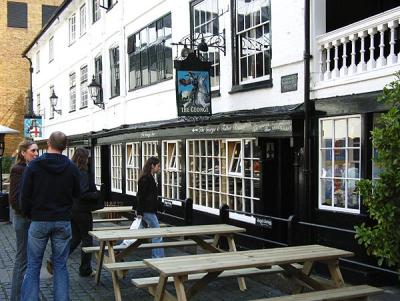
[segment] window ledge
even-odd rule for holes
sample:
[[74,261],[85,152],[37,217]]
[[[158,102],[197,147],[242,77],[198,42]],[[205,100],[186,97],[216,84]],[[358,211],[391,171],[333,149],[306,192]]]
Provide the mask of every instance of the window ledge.
[[273,86],[272,79],[267,80],[258,82],[257,82],[240,85],[234,85],[231,90],[227,93],[232,94],[242,92],[265,88],[272,88]]
[[85,109],[89,106],[85,105],[87,106],[80,107],[79,110]]
[[211,97],[213,98],[222,96],[221,95],[220,90],[213,90],[215,91],[211,91]]
[[72,110],[71,110],[67,113],[72,113],[76,111],[76,109]]
[[173,79],[173,76],[169,78],[165,78],[158,81],[154,83],[149,84],[140,86],[138,87],[132,88],[134,89],[129,89],[128,92],[131,92],[142,89],[156,85],[160,83],[168,81]]

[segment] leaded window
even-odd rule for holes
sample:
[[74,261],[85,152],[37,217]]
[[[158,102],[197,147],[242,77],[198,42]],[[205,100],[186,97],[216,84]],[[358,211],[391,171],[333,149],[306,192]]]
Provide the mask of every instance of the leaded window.
[[110,49],[110,64],[111,84],[111,97],[114,97],[120,95],[120,76],[119,55],[119,47],[115,47]]
[[140,163],[140,145],[139,141],[134,143],[127,143],[126,146],[126,194],[136,195],[137,189],[137,185],[140,173],[141,168]]
[[35,59],[36,57],[36,73],[39,73],[40,71],[40,51],[37,51],[36,54]]
[[162,196],[166,198],[175,199],[180,199],[180,192],[182,185],[182,145],[181,141],[162,141],[162,171],[163,175],[162,180]]
[[76,38],[76,18],[74,13],[69,19],[68,21],[69,23],[69,43],[70,45],[75,42]]
[[101,147],[99,146],[95,146],[94,149],[94,163],[95,183],[98,187],[101,186]]
[[36,114],[38,115],[42,115],[41,112],[41,104],[40,93],[38,93],[36,97]]
[[86,6],[85,4],[80,7],[80,34],[81,36],[86,33]]
[[49,40],[49,62],[52,62],[54,59],[54,36],[52,36]]
[[53,85],[49,87],[49,111],[50,109],[49,115],[49,119],[55,118],[54,117],[54,110],[51,102],[50,97],[53,93],[54,89],[54,86]]
[[122,192],[122,145],[120,144],[114,144],[112,145],[111,146],[111,191],[116,192]]
[[76,109],[76,73],[74,72],[69,75],[69,88],[70,104],[70,108],[69,106],[70,112],[77,110]]
[[171,35],[172,31],[171,24],[171,14],[169,14],[152,23],[147,27],[128,37],[129,74],[129,89],[133,89],[144,86],[156,83],[162,80],[172,78],[173,74],[172,58]]
[[236,0],[236,41],[237,61],[234,63],[238,65],[239,74],[238,75],[238,83],[243,84],[257,81],[270,79],[271,53],[270,34],[271,36],[270,19],[270,0]]
[[100,5],[100,0],[94,0],[92,1],[93,15],[93,23],[94,23],[98,20],[99,20],[101,16]]
[[244,139],[219,139],[187,140],[187,162],[186,166],[187,170],[187,195],[193,199],[194,204],[206,208],[218,209],[224,204],[228,204],[231,209],[245,212],[256,213],[258,207],[256,203],[260,201],[259,194],[260,179],[259,162],[259,152],[254,138]]
[[158,150],[157,152],[158,142],[156,141],[146,141],[142,142],[142,167],[150,157],[158,157]]
[[80,108],[84,108],[88,106],[88,67],[89,66],[85,65],[80,68]]
[[[94,64],[95,74],[95,78],[97,82],[101,87],[102,85],[102,56],[100,55],[95,58]],[[101,88],[99,96],[97,97],[101,100],[103,99],[102,90]]]
[[[210,38],[219,34],[218,0],[204,0],[195,4],[191,7],[192,27],[192,31],[195,38],[201,34],[203,38],[204,37],[206,41]],[[202,56],[206,59],[211,63],[210,77],[211,87],[214,90],[219,90],[220,64],[220,51],[216,48],[210,47],[208,53],[202,53]]]
[[361,165],[361,117],[357,115],[355,116],[345,116],[320,119],[319,126],[319,208],[324,209],[356,213],[360,213],[360,196],[355,192],[356,184],[360,179]]

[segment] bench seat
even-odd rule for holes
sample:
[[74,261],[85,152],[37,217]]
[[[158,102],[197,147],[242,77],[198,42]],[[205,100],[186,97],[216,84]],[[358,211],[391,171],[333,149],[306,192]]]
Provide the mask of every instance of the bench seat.
[[[240,277],[253,275],[260,274],[267,274],[280,273],[285,271],[281,267],[277,266],[272,266],[271,268],[267,269],[250,268],[233,270],[228,270],[221,273],[218,277],[219,278],[236,277]],[[146,277],[144,278],[139,278],[131,279],[131,281],[136,287],[141,288],[147,288],[152,287],[157,285],[159,281],[159,277]],[[192,274],[188,275],[188,281],[192,281],[200,279],[206,275],[206,273],[200,273],[196,274]],[[168,277],[167,283],[173,283],[173,277]]]
[[112,271],[120,271],[137,269],[144,268],[148,268],[146,264],[142,261],[133,261],[129,262],[122,262],[108,263],[104,263],[103,267],[107,270],[111,272]]
[[320,291],[316,291],[305,293],[285,296],[269,298],[258,299],[252,301],[328,301],[351,300],[366,300],[369,295],[381,294],[383,291],[382,289],[374,287],[367,285],[360,285],[354,286],[344,287],[326,290]]
[[102,219],[93,219],[93,223],[97,223],[110,222],[116,222],[129,221],[129,219],[124,217],[119,217],[121,218],[110,218],[106,219],[108,218]]
[[103,227],[99,227],[93,228],[93,231],[101,231],[112,230],[129,229],[130,227],[130,225],[126,225],[124,226],[115,226]]
[[[160,248],[169,248],[178,247],[191,246],[196,245],[196,242],[195,242],[191,240],[180,240],[178,241],[170,241],[158,243],[146,243],[142,244],[138,247],[139,249]],[[90,247],[84,247],[83,246],[82,251],[86,253],[92,253],[97,252],[101,249],[100,248],[99,246],[94,246]],[[117,245],[113,246],[113,250],[116,251],[120,251],[125,249],[129,246],[120,244],[121,245]],[[212,243],[213,239],[208,239],[204,241],[208,242],[206,243]],[[109,246],[105,246],[105,250],[107,250]]]

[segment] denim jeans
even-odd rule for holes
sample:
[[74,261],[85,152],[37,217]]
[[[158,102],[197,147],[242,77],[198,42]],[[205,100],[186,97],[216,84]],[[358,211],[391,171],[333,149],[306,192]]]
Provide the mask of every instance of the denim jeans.
[[13,224],[16,235],[16,253],[13,271],[10,301],[19,301],[21,298],[21,288],[24,275],[26,270],[27,264],[27,251],[28,233],[30,222],[30,220],[14,212],[13,217]]
[[[160,228],[160,227],[157,216],[155,213],[145,213],[147,212],[143,213],[143,220],[147,223],[148,227],[153,228]],[[164,249],[162,248],[153,248],[152,251],[152,258],[157,258],[164,257]],[[158,243],[162,242],[162,237],[152,238],[152,243]],[[141,224],[140,228],[143,228]]]
[[32,221],[29,229],[28,240],[28,264],[22,287],[22,301],[39,301],[40,271],[44,254],[48,240],[51,239],[52,257],[53,266],[54,270],[53,283],[54,300],[61,301],[69,301],[69,277],[66,264],[69,254],[71,234],[71,226],[70,221]]

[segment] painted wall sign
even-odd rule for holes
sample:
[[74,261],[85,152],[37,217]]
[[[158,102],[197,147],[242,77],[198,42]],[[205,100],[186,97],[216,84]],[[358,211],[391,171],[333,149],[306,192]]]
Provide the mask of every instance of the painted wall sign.
[[41,138],[42,136],[42,118],[40,117],[37,117],[33,118],[24,118],[24,137],[27,138]]
[[211,95],[210,72],[211,63],[202,61],[193,53],[190,53],[186,59],[182,61],[175,61],[176,75],[176,97],[178,116],[207,116],[212,114],[211,107]]
[[256,217],[256,225],[261,227],[263,228],[272,229],[272,220],[270,219],[260,217]]
[[118,136],[102,137],[98,138],[97,142],[100,144],[107,144],[118,141],[123,141],[139,139],[156,139],[162,137],[200,137],[204,136],[213,137],[221,137],[229,135],[230,136],[240,134],[251,134],[268,137],[288,137],[292,136],[292,120],[265,120],[267,121],[247,122],[224,123],[211,125],[188,127],[180,127],[164,129],[139,132],[127,133]]
[[281,77],[281,93],[284,93],[292,91],[296,91],[298,88],[298,73],[284,76]]

